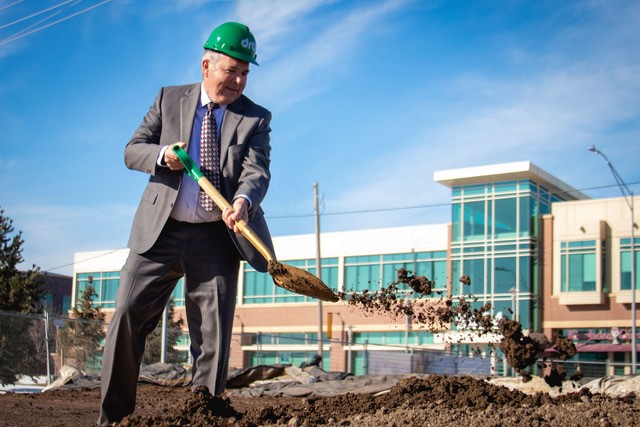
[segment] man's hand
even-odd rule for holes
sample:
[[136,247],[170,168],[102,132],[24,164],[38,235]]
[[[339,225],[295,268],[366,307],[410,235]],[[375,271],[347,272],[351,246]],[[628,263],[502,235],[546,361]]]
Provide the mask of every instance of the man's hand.
[[240,230],[235,222],[242,220],[246,223],[248,222],[248,216],[249,204],[248,200],[243,197],[239,197],[234,200],[232,209],[225,209],[222,214],[222,218],[226,225],[236,233],[240,233]]
[[166,149],[164,153],[164,157],[163,159],[165,164],[172,170],[182,170],[184,167],[183,163],[180,160],[177,155],[173,150],[172,147],[176,145],[186,149],[186,143],[182,142],[178,142],[173,144]]

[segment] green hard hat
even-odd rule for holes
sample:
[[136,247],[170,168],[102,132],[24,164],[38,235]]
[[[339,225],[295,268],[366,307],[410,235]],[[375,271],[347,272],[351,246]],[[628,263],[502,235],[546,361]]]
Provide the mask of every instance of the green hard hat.
[[259,65],[256,61],[256,43],[255,38],[246,25],[234,22],[226,22],[215,28],[205,43],[204,48],[220,52],[237,59]]

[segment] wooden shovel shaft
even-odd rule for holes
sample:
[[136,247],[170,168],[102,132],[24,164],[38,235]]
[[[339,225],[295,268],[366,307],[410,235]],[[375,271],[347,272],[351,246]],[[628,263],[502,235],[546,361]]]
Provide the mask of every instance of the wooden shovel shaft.
[[[235,222],[242,234],[263,256],[268,261],[273,261],[274,257],[270,250],[248,224],[243,220],[239,220]],[[233,209],[232,205],[226,200],[205,176],[198,178],[197,183],[223,212],[226,208]]]

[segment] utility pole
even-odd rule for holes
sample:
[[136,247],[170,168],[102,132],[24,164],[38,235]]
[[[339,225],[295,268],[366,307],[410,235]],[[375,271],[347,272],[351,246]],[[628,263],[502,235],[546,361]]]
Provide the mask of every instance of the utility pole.
[[637,372],[637,348],[636,315],[636,271],[635,248],[635,233],[634,210],[634,194],[620,176],[617,171],[604,153],[599,150],[594,145],[587,150],[602,156],[614,177],[622,195],[630,210],[631,222],[631,246],[630,250],[631,262],[631,283],[630,287],[631,293],[631,373],[634,376]]
[[[316,240],[316,274],[318,279],[322,280],[321,267],[321,256],[320,233],[320,222],[318,194],[318,183],[314,183],[314,206],[315,218]],[[323,355],[323,317],[322,300],[318,299],[318,349],[317,353],[321,358]]]

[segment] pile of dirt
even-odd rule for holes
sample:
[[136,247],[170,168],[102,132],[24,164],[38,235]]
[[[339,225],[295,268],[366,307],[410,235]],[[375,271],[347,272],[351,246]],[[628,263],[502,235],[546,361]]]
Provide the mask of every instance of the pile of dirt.
[[[120,426],[240,426],[287,425],[293,427],[331,425],[372,427],[410,425],[430,426],[479,425],[487,427],[533,425],[556,426],[640,426],[640,400],[633,393],[618,398],[592,393],[585,389],[553,397],[546,393],[527,394],[469,376],[432,376],[404,378],[387,392],[375,395],[349,393],[333,397],[309,398],[287,398],[269,397],[249,398],[238,396],[212,397],[203,387],[192,392],[188,387],[168,387],[142,383],[138,390],[136,412],[121,422]],[[54,389],[40,394],[26,394],[14,393],[0,394],[0,425],[25,427],[87,425],[93,425],[98,416],[99,400],[99,389]]]
[[199,389],[175,414],[144,418],[129,417],[122,425],[127,426],[172,426],[179,425],[202,426],[247,426],[278,425],[301,426],[337,425],[350,426],[411,425],[449,425],[454,421],[464,421],[472,425],[495,426],[522,425],[593,425],[594,420],[598,420],[595,425],[637,425],[640,413],[640,406],[635,394],[621,399],[614,399],[592,394],[586,390],[551,398],[548,394],[538,393],[531,395],[492,384],[484,380],[467,376],[453,376],[434,375],[424,378],[405,378],[386,393],[375,395],[349,393],[329,398],[307,398],[293,404],[280,404],[249,408],[243,413],[232,408],[228,399],[211,397],[204,388]]
[[200,386],[193,391],[192,395],[188,397],[182,405],[172,412],[166,414],[154,416],[138,416],[131,415],[122,420],[120,425],[125,426],[158,426],[215,425],[234,424],[243,416],[233,408],[228,398],[211,395],[206,387]]

